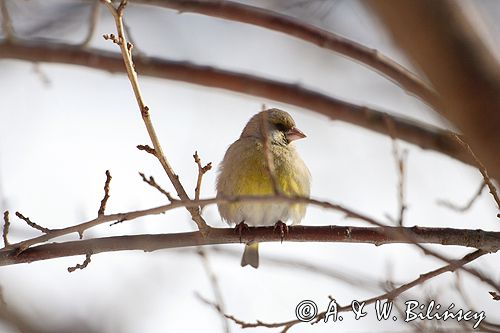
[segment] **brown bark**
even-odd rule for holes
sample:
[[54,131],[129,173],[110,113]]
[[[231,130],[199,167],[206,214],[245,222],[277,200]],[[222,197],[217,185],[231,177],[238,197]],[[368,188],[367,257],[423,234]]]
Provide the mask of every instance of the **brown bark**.
[[[391,135],[387,122],[389,118],[394,125],[395,135],[400,139],[416,145],[423,149],[434,150],[466,163],[474,165],[473,159],[450,135],[448,131],[420,122],[351,103],[291,84],[276,81],[245,74],[232,72],[205,66],[196,65],[186,62],[172,61],[154,58],[147,58],[135,57],[134,61],[139,74],[149,76],[186,82],[258,96],[305,108],[327,116],[334,120],[344,121],[386,135]],[[0,44],[0,58],[7,58],[38,62],[62,63],[85,66],[101,70],[124,73],[125,69],[121,56],[116,53],[93,49],[83,49],[79,47],[63,44],[52,43],[44,41],[43,43],[24,42],[20,44],[12,44],[8,43]]]
[[[140,235],[107,237],[60,243],[50,243],[31,247],[20,253],[16,248],[9,248],[0,250],[0,266],[16,264],[69,256],[94,254],[105,252],[131,250],[141,250],[147,252],[162,249],[177,248],[204,245],[239,243],[240,238],[233,228],[211,228],[209,234],[204,238],[200,232],[192,232],[154,235]],[[477,230],[413,227],[409,228],[399,227],[377,227],[315,226],[291,226],[284,241],[305,242],[333,242],[356,243],[369,243],[377,245],[396,243],[412,243],[409,238],[421,243],[449,245],[456,245],[480,249],[489,252],[497,251],[500,247],[500,232],[489,232]],[[281,234],[275,231],[273,227],[257,227],[245,230],[241,237],[241,242],[246,243],[250,241],[266,242],[275,241],[281,241]]]
[[467,141],[493,178],[500,179],[500,64],[483,42],[475,27],[468,18],[460,2],[447,0],[420,0],[380,1],[370,0],[369,4],[389,29],[394,39],[401,47],[412,61],[425,73],[440,96],[443,105],[442,114],[462,131]]

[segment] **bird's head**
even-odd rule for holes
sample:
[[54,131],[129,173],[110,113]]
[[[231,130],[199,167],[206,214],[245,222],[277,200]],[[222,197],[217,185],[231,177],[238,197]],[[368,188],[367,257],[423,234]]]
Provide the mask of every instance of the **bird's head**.
[[263,136],[267,129],[267,134],[271,143],[283,145],[287,145],[298,139],[304,138],[307,136],[296,127],[294,119],[292,118],[290,114],[280,109],[273,108],[271,109],[265,110],[253,116],[248,122],[242,132],[240,138],[249,137],[255,137],[261,139],[265,138]]

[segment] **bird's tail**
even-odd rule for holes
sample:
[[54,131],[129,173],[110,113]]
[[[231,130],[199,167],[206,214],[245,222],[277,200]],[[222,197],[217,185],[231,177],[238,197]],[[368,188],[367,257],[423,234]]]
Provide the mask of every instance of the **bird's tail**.
[[247,265],[250,265],[255,268],[258,268],[259,264],[258,243],[256,242],[250,242],[245,245],[245,247],[241,262],[241,266],[243,267]]

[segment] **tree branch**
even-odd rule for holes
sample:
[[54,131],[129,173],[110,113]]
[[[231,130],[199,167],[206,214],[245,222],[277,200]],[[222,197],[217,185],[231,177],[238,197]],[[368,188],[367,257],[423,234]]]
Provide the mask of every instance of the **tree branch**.
[[446,0],[439,1],[431,0],[415,1],[411,0],[389,1],[372,1],[367,2],[379,16],[389,29],[394,39],[408,55],[411,60],[424,71],[440,96],[443,107],[440,112],[461,130],[474,151],[486,167],[493,178],[500,179],[500,155],[497,150],[500,144],[500,63],[484,43],[481,36],[466,11],[462,2]]
[[[447,265],[420,275],[419,277],[411,281],[380,295],[358,302],[366,305],[374,303],[378,300],[382,301],[387,299],[392,301],[396,297],[408,290],[446,272],[452,272],[461,267],[486,254],[486,253],[480,250],[478,250],[464,256],[463,258],[451,262]],[[229,319],[244,328],[256,327],[277,328],[283,327],[285,329],[280,332],[285,332],[290,328],[303,322],[297,319],[278,323],[266,323],[259,320],[253,323],[242,321],[231,315],[223,314]],[[337,312],[343,312],[352,311],[352,304],[342,306],[337,307]],[[322,312],[316,315],[314,323],[318,322],[325,317],[326,312]],[[207,303],[210,305],[215,306],[213,303]]]
[[[144,58],[136,57],[135,62],[136,69],[143,75],[160,78],[181,81],[258,96],[305,108],[327,116],[334,120],[344,121],[386,135],[390,134],[385,122],[388,117],[392,120],[399,139],[416,145],[423,149],[428,149],[440,152],[470,165],[475,165],[471,156],[450,136],[451,132],[417,121],[394,115],[378,110],[351,103],[304,88],[297,85],[271,80],[255,76],[227,71],[207,66],[196,65],[186,62],[172,61],[155,58]],[[117,53],[94,49],[84,49],[66,44],[44,41],[40,42],[4,43],[0,45],[0,58],[7,58],[50,63],[62,63],[85,66],[114,73],[118,72],[125,73],[125,68],[122,59]]]
[[370,68],[404,89],[409,93],[416,96],[434,108],[438,107],[438,98],[434,91],[416,75],[388,57],[373,49],[328,31],[300,21],[292,17],[261,8],[231,1],[201,0],[133,0],[134,3],[150,5],[175,9],[182,13],[191,12],[250,24],[276,31],[289,35],[323,48],[336,52]]
[[[137,73],[132,58],[132,49],[133,45],[128,42],[125,35],[123,20],[124,11],[127,5],[127,0],[122,0],[117,9],[110,0],[100,0],[107,6],[115,21],[118,36],[116,38],[112,35],[103,37],[106,39],[112,39],[114,43],[119,45],[128,77],[138,104],[141,115],[154,148],[154,153],[159,161],[177,192],[181,200],[190,200],[186,192],[177,175],[168,161],[164,153],[156,133],[149,110],[144,101],[138,81]],[[191,215],[192,219],[197,225],[202,234],[206,234],[210,228],[200,214],[200,207],[186,207]]]
[[[192,232],[150,235],[115,236],[68,242],[44,244],[31,247],[20,253],[16,248],[9,248],[0,250],[0,266],[10,265],[78,255],[96,254],[104,252],[131,250],[140,250],[148,252],[163,249],[220,244],[240,243],[240,235],[234,232],[233,228],[212,228],[209,234],[204,238],[200,232]],[[301,242],[332,242],[355,243],[370,243],[378,245],[397,243],[414,243],[408,240],[409,237],[421,243],[461,246],[475,248],[487,252],[496,252],[500,247],[500,232],[490,232],[479,230],[453,229],[448,228],[398,227],[361,227],[339,226],[290,226],[286,241]],[[281,235],[272,227],[255,227],[247,229],[241,236],[241,242],[246,243],[251,241],[266,242],[281,242]]]

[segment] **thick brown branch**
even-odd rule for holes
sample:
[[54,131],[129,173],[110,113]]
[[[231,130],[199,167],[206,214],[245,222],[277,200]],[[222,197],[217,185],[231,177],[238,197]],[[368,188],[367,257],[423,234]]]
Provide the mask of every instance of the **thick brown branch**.
[[[131,250],[153,251],[161,249],[177,248],[204,245],[240,243],[240,236],[231,228],[212,228],[211,232],[204,238],[200,232],[193,232],[153,235],[141,235],[108,237],[60,243],[45,244],[31,247],[20,253],[14,248],[0,250],[0,265],[9,265],[77,255],[96,254],[103,252]],[[382,227],[316,226],[290,226],[286,241],[303,242],[333,242],[356,243],[371,243],[377,245],[396,243],[413,243],[408,241],[408,236],[422,243],[449,245],[456,245],[480,249],[486,252],[497,251],[500,247],[500,232],[489,232],[478,230],[452,229],[446,228],[431,228],[413,227],[409,228],[393,227]],[[267,242],[281,242],[281,235],[271,227],[248,228],[241,236],[241,240],[244,244],[250,241]]]
[[[424,149],[429,149],[437,151],[474,166],[473,160],[451,136],[449,132],[427,124],[394,115],[378,110],[354,104],[288,83],[274,81],[259,77],[217,69],[212,67],[195,65],[187,62],[168,61],[156,58],[135,58],[136,69],[143,75],[181,81],[253,95],[309,109],[329,117],[334,120],[344,121],[382,134],[389,135],[385,118],[390,117],[394,124],[399,139],[412,143]],[[21,44],[0,44],[0,58],[6,58],[55,63],[62,63],[86,66],[111,72],[126,72],[120,54],[94,49],[82,49],[78,47],[44,41],[43,43],[25,42]]]
[[463,133],[473,150],[484,164],[493,178],[500,179],[500,155],[497,150],[500,145],[500,66],[498,61],[486,45],[464,7],[464,2],[445,0],[424,0],[376,1],[372,0],[368,2],[389,29],[393,37],[413,62],[423,70],[440,96],[443,107],[440,110],[446,118],[456,125]]
[[413,73],[388,57],[375,50],[343,37],[288,16],[265,9],[230,1],[204,0],[133,0],[134,3],[146,4],[175,9],[182,13],[191,12],[254,25],[287,34],[318,46],[341,54],[369,67],[393,82],[399,85],[408,92],[418,97],[425,102],[434,107],[438,107],[438,101],[435,92]]

